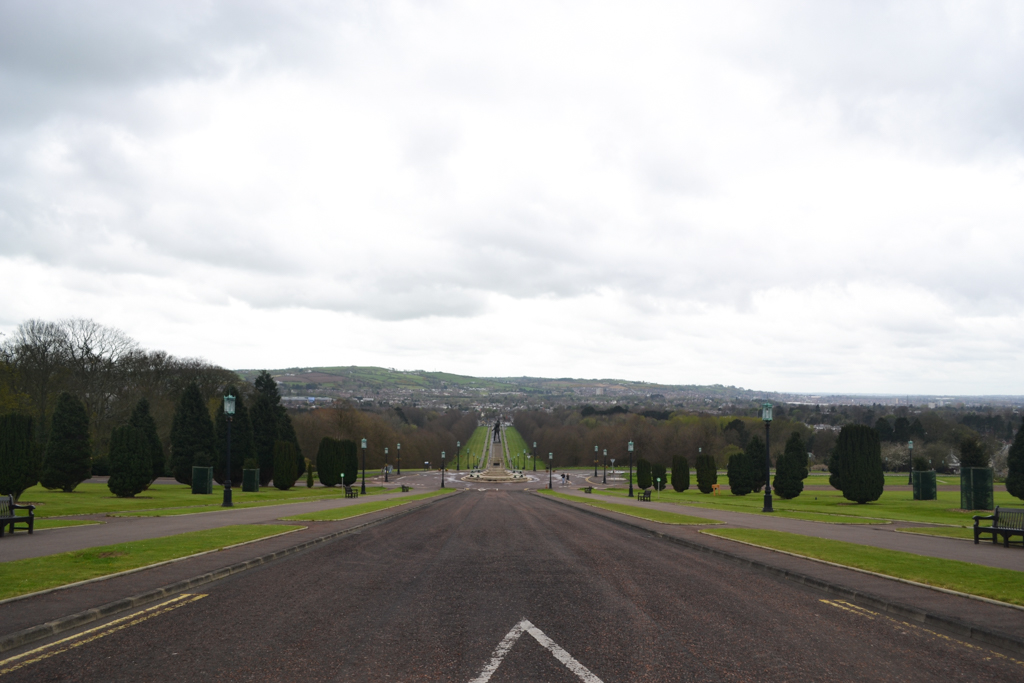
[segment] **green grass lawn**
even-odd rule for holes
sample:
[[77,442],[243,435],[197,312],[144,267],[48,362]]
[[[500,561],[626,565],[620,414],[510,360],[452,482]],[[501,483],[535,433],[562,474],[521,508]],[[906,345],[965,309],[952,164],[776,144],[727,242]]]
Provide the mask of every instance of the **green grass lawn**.
[[714,520],[668,512],[657,509],[603,502],[586,497],[575,496],[547,489],[539,489],[539,493],[579,503],[583,503],[595,507],[627,515],[661,523],[683,525],[698,525],[719,524],[723,523]]
[[[221,505],[221,499],[216,502],[202,506],[148,510],[133,512],[113,513],[106,515],[112,517],[162,517],[201,513],[226,510]],[[269,506],[334,499],[343,497],[344,489],[335,489],[335,493],[340,495],[328,496],[310,496],[298,498],[263,500],[251,500],[239,502],[237,497],[233,497],[234,507],[229,509],[242,509]],[[367,495],[379,494],[385,491],[385,487],[367,487]],[[353,485],[357,490],[359,485]],[[390,491],[397,489],[386,489]]]
[[[166,485],[162,484],[155,485],[133,498],[118,498],[112,495],[105,483],[82,483],[72,493],[50,491],[38,486],[27,489],[18,502],[36,504],[36,518],[103,513],[119,513],[146,510],[163,510],[173,508],[219,507],[222,499],[222,489],[215,488],[213,494],[203,495],[192,495],[189,487],[181,484]],[[245,493],[239,488],[233,489],[233,500],[237,506],[252,503],[275,504],[325,498],[338,498],[344,495],[343,489],[318,487],[308,488],[303,486],[284,491],[271,487],[263,487],[259,493]],[[375,487],[374,492],[383,490]]]
[[1024,574],[1018,571],[988,567],[959,561],[941,559],[845,542],[815,538],[783,532],[745,529],[714,529],[701,532],[714,536],[741,541],[912,581],[1019,605],[1024,605]]
[[0,563],[0,599],[4,599],[153,564],[235,544],[267,537],[302,527],[286,525],[241,525],[187,533],[147,540],[98,547],[84,550]]
[[505,433],[508,447],[513,460],[517,467],[532,467],[532,459],[529,458],[525,459],[521,456],[524,450],[528,454],[532,455],[532,447],[527,444],[519,432],[513,427],[507,427]]
[[462,448],[462,453],[465,459],[465,469],[471,469],[479,466],[485,445],[489,445],[490,441],[488,437],[490,433],[489,427],[483,426],[478,426],[467,442]]
[[[830,489],[822,491],[805,491],[795,499],[787,500],[774,496],[773,506],[775,510],[787,513],[809,513],[843,515],[856,518],[922,522],[960,526],[972,526],[974,514],[988,514],[983,511],[957,512],[960,502],[959,491],[945,492],[939,490],[937,501],[913,501],[911,491],[885,491],[878,501],[861,505],[846,500],[838,490]],[[726,491],[717,496],[701,493],[694,487],[680,494],[670,489],[656,494],[662,502],[667,502],[726,510],[736,512],[759,513],[763,505],[763,494],[753,493],[746,496],[735,496]],[[994,496],[996,505],[1014,505],[1017,500],[1004,491],[996,490]],[[624,497],[628,495],[624,487],[594,491],[612,497]]]
[[313,521],[335,521],[406,504],[414,501],[428,498],[455,491],[452,489],[438,489],[430,492],[406,496],[397,499],[374,501],[366,503],[361,503],[333,509],[295,515],[281,518],[282,520]]

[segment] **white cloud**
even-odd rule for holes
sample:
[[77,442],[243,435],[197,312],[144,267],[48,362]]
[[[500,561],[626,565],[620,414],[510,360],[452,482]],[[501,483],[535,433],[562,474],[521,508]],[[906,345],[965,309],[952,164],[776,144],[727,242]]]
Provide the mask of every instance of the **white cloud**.
[[29,317],[87,316],[121,327],[148,346],[203,356],[232,367],[366,363],[504,375],[611,376],[816,391],[1017,393],[1024,301],[1014,282],[1024,249],[1024,160],[1021,155],[1020,82],[1022,13],[1011,3],[959,4],[565,3],[353,3],[346,5],[206,2],[184,15],[176,5],[67,4],[63,13],[11,2],[0,14],[0,273],[6,329]]

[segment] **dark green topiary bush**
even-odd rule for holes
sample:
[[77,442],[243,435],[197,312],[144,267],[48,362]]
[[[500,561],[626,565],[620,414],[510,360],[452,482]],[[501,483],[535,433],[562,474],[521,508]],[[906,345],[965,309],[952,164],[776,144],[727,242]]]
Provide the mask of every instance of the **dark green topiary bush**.
[[1024,499],[1024,427],[1018,431],[1008,454],[1007,461],[1008,472],[1005,483],[1008,492],[1012,495],[1020,499]]
[[342,479],[342,450],[340,441],[330,437],[324,437],[320,443],[316,460],[318,476],[322,485],[328,487],[333,487],[339,485]]
[[863,425],[848,425],[842,428],[833,452],[833,462],[830,468],[834,465],[844,498],[861,504],[876,500],[881,496],[884,488],[884,478],[878,434],[873,428]]
[[358,450],[356,442],[351,440],[342,440],[340,444],[343,480],[343,486],[350,486],[356,482],[358,476],[359,468]]
[[751,478],[750,483],[751,491],[759,492],[766,483],[765,472],[765,466],[766,448],[765,443],[760,437],[755,435],[748,442],[744,450],[744,453],[748,460],[748,466]]
[[698,490],[702,493],[707,494],[712,492],[712,486],[716,484],[718,479],[717,470],[717,466],[713,457],[707,454],[702,454],[697,457],[695,466]]
[[163,474],[165,469],[165,461],[162,444],[158,434],[155,420],[150,413],[149,402],[145,399],[140,399],[136,405],[129,420],[129,425],[141,431],[146,443],[146,448],[150,462],[150,484]]
[[667,468],[662,464],[656,463],[651,465],[651,476],[653,484],[657,490],[665,490],[668,484],[667,477]]
[[109,457],[111,472],[107,486],[116,497],[132,497],[147,488],[152,480],[152,462],[149,443],[144,433],[140,430],[129,425],[124,425],[113,430],[110,443]]
[[636,462],[636,468],[635,473],[637,486],[642,489],[646,489],[652,487],[651,467],[651,463],[640,457]]
[[13,495],[16,501],[25,490],[38,482],[41,466],[42,450],[33,440],[33,422],[31,417],[15,414],[0,415],[0,495]]
[[293,486],[299,475],[297,471],[294,445],[289,442],[278,440],[274,446],[274,473],[273,482],[275,487],[281,490],[288,490]]
[[690,486],[690,470],[688,460],[683,456],[675,456],[673,459],[671,474],[671,485],[676,492],[682,492],[687,490]]
[[752,466],[748,454],[744,452],[733,453],[729,458],[727,468],[730,490],[733,495],[743,496],[749,494],[753,489],[753,478]]
[[45,453],[40,481],[45,488],[70,492],[91,475],[91,447],[89,429],[89,419],[84,405],[68,393],[62,393],[59,397],[52,418],[50,433]]
[[787,441],[784,452],[776,461],[776,473],[773,483],[777,494],[784,499],[791,499],[796,497],[803,491],[803,481],[808,475],[806,446],[799,432],[794,431]]

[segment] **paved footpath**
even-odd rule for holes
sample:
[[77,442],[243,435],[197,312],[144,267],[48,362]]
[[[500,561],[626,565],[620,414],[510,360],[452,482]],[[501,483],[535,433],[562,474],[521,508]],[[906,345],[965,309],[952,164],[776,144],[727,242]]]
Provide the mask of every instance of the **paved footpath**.
[[897,528],[932,526],[907,522],[864,524],[834,524],[795,519],[767,514],[734,512],[675,503],[641,502],[626,497],[585,494],[578,490],[565,487],[561,492],[598,501],[649,508],[724,522],[728,527],[775,530],[826,539],[836,540],[944,559],[956,560],[1005,569],[1024,570],[1024,551],[1019,547],[1005,548],[987,541],[974,546],[973,541],[897,532]]
[[[3,681],[291,681],[584,681],[592,683],[619,681],[1012,681],[1024,677],[1024,661],[887,614],[716,555],[653,537],[646,532],[532,493],[469,491],[439,499],[395,520],[211,584],[153,613],[14,661],[20,652],[8,652],[0,670]],[[1023,634],[1021,612],[943,595],[951,608],[973,621],[993,621],[999,608],[1018,618],[1014,633]],[[926,590],[866,575],[856,579],[908,593]]]

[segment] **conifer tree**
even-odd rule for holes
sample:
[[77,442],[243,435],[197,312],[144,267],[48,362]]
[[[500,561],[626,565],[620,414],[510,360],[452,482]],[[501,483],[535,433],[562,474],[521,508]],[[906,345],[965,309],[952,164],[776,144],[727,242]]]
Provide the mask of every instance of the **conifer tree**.
[[320,443],[316,460],[316,468],[321,484],[328,487],[333,487],[341,483],[342,473],[342,453],[340,440],[324,436]]
[[785,499],[791,499],[796,497],[803,491],[803,480],[808,476],[806,446],[799,432],[793,431],[787,441],[784,452],[776,461],[776,473],[773,483],[777,495]]
[[636,467],[635,471],[636,479],[636,485],[641,489],[646,489],[652,487],[651,463],[643,458],[638,458],[636,462]]
[[685,456],[677,455],[673,459],[671,474],[671,483],[674,490],[678,492],[686,491],[690,486],[690,471],[689,464]]
[[668,483],[666,474],[667,470],[663,464],[657,463],[653,463],[651,466],[651,477],[652,483],[658,491],[664,490],[667,487]]
[[713,485],[717,484],[718,477],[717,472],[717,466],[713,457],[708,454],[702,454],[697,457],[695,465],[698,490],[702,493],[707,494],[711,493]]
[[116,497],[132,497],[146,489],[152,480],[152,460],[148,440],[142,430],[130,425],[124,425],[114,429],[111,435],[109,455],[110,469],[110,476],[108,480],[108,488]]
[[750,458],[746,452],[737,452],[730,455],[727,466],[727,473],[729,481],[730,491],[733,495],[743,496],[751,493],[753,484],[753,476]]
[[89,430],[89,419],[83,404],[65,391],[59,396],[53,413],[40,481],[45,488],[70,492],[91,475],[91,446]]
[[214,428],[201,393],[195,382],[186,386],[174,413],[170,435],[172,466],[175,479],[181,483],[190,485],[192,480],[192,465],[197,464],[197,455],[203,454],[204,461],[208,461],[215,448]]
[[275,487],[281,490],[287,490],[294,486],[295,482],[298,478],[295,462],[295,447],[289,442],[280,440],[275,442],[274,451],[275,462],[274,463],[274,477],[273,482]]
[[833,460],[837,468],[838,477],[844,497],[859,504],[877,500],[882,494],[884,487],[884,477],[878,433],[872,428],[864,425],[846,425],[840,432],[833,454]]
[[750,485],[751,491],[760,492],[766,482],[765,475],[765,462],[766,448],[765,443],[759,436],[755,435],[748,442],[744,450],[744,454],[747,458],[750,475]]
[[985,452],[983,447],[975,437],[964,437],[959,444],[960,455],[959,459],[961,468],[969,467],[972,468],[985,468],[989,466],[989,457]]
[[350,486],[356,482],[359,468],[358,451],[356,442],[351,440],[342,440],[339,445],[342,465],[341,471],[343,475],[343,486]]
[[1017,498],[1024,499],[1024,428],[1017,431],[1017,433],[1009,450],[1007,460],[1008,472],[1005,484],[1008,492]]
[[[242,470],[246,461],[254,458],[253,431],[249,411],[236,386],[231,385],[226,388],[226,394],[235,396],[235,413],[232,419],[231,430],[231,458],[232,468],[231,479],[233,484],[242,484]],[[222,400],[218,406],[216,417],[216,441],[214,464],[214,478],[217,483],[223,485],[225,481],[225,472],[227,453],[227,422]]]
[[257,458],[260,464],[260,474],[261,484],[266,485],[272,478],[274,463],[274,446],[276,441],[281,440],[292,443],[296,454],[296,472],[299,477],[305,470],[305,461],[293,426],[285,408],[282,404],[276,381],[265,369],[258,376],[254,383],[256,394],[250,414],[253,433],[253,443]]
[[142,433],[146,443],[146,448],[151,466],[150,484],[164,474],[165,462],[162,444],[157,431],[156,423],[150,412],[149,402],[144,398],[138,401],[129,420],[129,425],[137,429]]
[[41,468],[42,448],[33,440],[33,420],[30,416],[15,414],[0,415],[0,495],[13,495],[16,502],[24,491],[38,482]]

